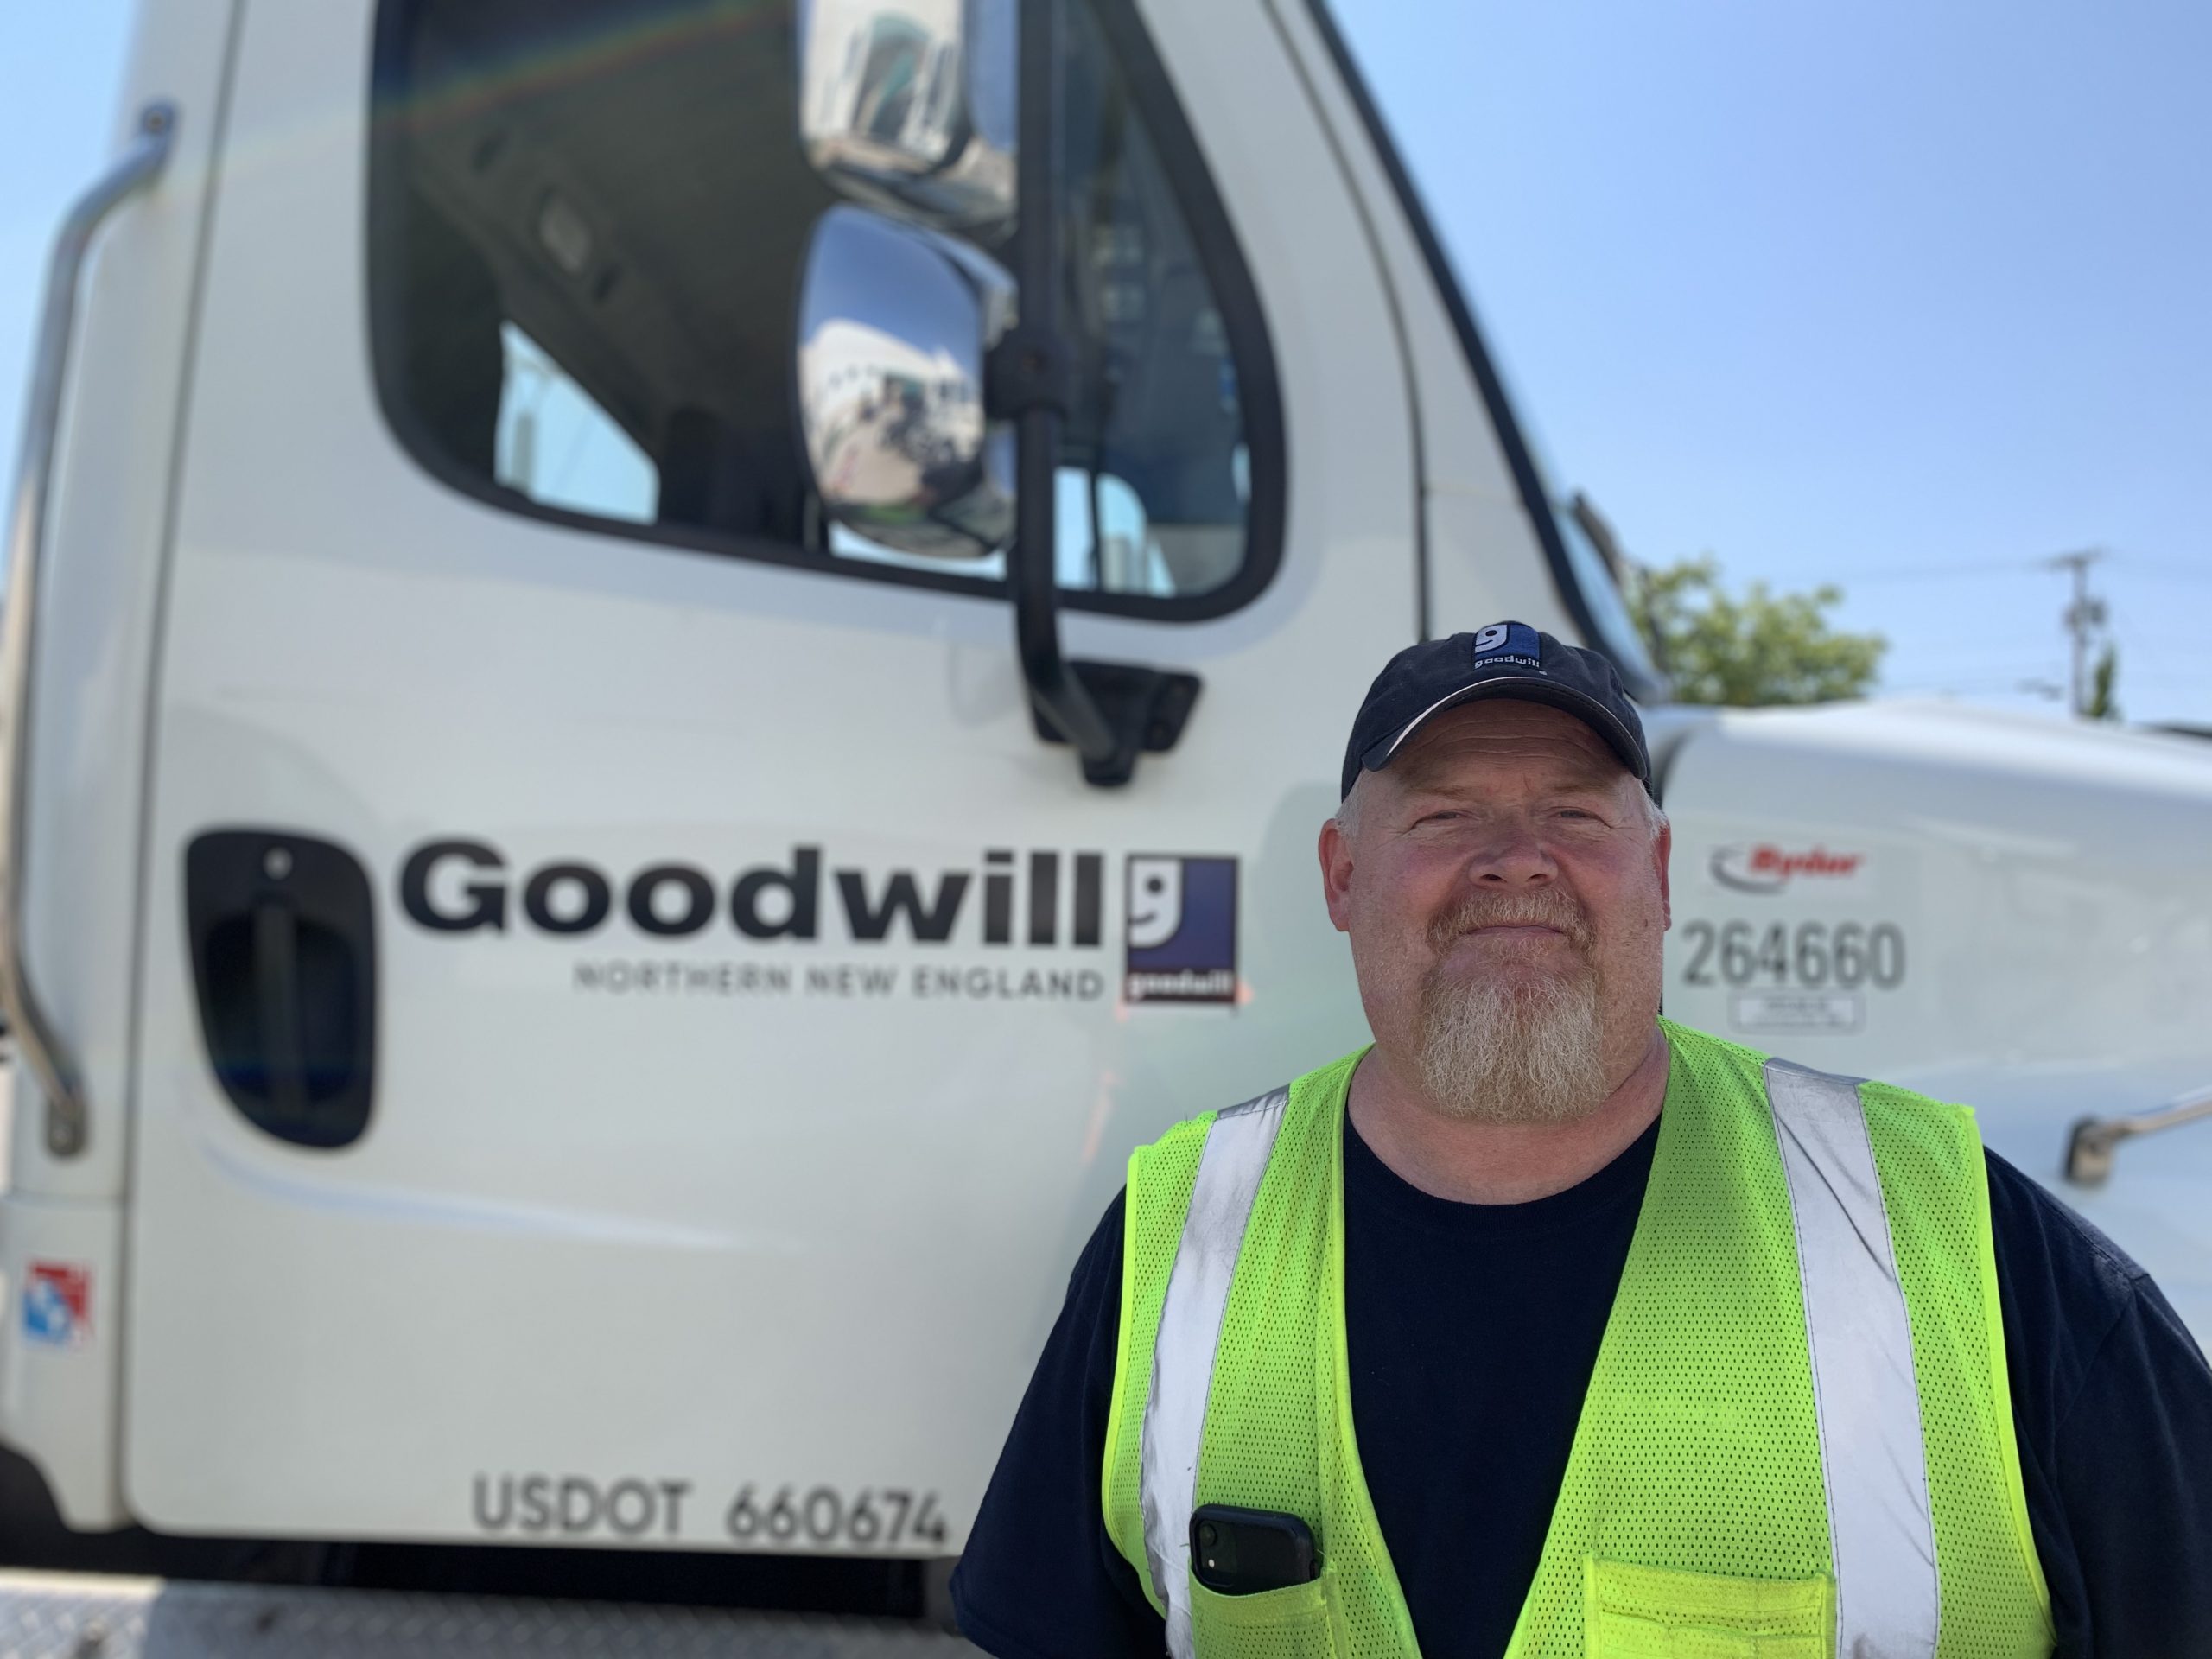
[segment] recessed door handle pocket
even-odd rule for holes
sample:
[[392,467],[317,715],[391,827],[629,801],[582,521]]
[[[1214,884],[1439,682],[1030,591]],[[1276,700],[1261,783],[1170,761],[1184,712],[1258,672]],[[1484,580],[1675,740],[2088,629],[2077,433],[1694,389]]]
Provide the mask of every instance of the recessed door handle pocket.
[[226,829],[202,833],[186,851],[187,923],[203,1037],[212,1070],[234,1107],[261,1130],[298,1145],[328,1149],[349,1144],[366,1131],[373,1099],[376,983],[373,910],[367,874],[353,855],[329,842],[285,831]]

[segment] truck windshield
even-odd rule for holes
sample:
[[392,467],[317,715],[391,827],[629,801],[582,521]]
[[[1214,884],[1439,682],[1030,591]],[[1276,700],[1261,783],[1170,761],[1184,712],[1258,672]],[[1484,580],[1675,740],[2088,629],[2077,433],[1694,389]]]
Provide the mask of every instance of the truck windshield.
[[1327,0],[1306,0],[1323,35],[1329,41],[1389,171],[1445,300],[1460,324],[1463,341],[1479,378],[1484,378],[1501,441],[1514,461],[1530,512],[1542,518],[1538,528],[1570,608],[1590,632],[1592,643],[1613,660],[1632,695],[1647,701],[1666,694],[1664,675],[1655,663],[1621,587],[1615,551],[1598,547],[1576,516],[1521,401],[1514,394],[1501,364],[1475,327],[1471,309],[1415,186],[1414,165],[1432,158],[1405,156],[1380,111],[1387,107],[1388,86],[1377,88],[1366,79],[1359,59],[1361,9]]

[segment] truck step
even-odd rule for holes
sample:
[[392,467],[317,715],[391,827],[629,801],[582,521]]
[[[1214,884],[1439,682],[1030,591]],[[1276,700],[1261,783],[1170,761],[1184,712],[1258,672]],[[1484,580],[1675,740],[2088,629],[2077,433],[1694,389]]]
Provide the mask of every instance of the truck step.
[[363,1590],[247,1585],[64,1573],[0,1571],[0,1653],[15,1659],[380,1659],[544,1656],[577,1659],[637,1656],[643,1659],[963,1659],[979,1651],[958,1637],[898,1622],[658,1606]]

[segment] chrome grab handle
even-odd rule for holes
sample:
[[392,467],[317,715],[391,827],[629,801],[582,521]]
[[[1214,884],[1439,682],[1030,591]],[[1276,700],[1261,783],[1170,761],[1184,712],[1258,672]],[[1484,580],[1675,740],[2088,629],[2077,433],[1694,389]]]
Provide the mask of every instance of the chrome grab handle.
[[50,260],[8,534],[8,588],[0,652],[0,682],[5,684],[8,755],[0,783],[6,799],[0,815],[0,994],[20,1054],[35,1073],[47,1099],[45,1144],[56,1157],[77,1156],[87,1143],[86,1112],[75,1064],[51,1026],[27,973],[23,928],[25,797],[29,774],[32,654],[38,570],[80,278],[93,238],[112,211],[160,175],[171,154],[177,116],[174,103],[157,99],[141,109],[135,138],[116,163],[74,203],[60,226]]
[[2076,1122],[2071,1129],[2064,1173],[2069,1181],[2092,1186],[2102,1185],[2111,1173],[2118,1145],[2126,1140],[2212,1117],[2212,1087],[2182,1096],[2159,1109],[2139,1114],[2107,1117],[2085,1117]]

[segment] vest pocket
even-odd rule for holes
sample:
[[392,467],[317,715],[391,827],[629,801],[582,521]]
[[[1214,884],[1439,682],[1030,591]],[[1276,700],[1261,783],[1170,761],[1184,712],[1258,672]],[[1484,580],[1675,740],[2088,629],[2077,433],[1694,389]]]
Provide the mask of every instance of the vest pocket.
[[1320,1577],[1309,1582],[1249,1594],[1225,1595],[1189,1579],[1194,1647],[1199,1659],[1344,1659],[1351,1649],[1343,1634],[1333,1574],[1325,1562]]
[[1802,1580],[1753,1580],[1649,1567],[1591,1558],[1586,1560],[1584,1614],[1586,1659],[1834,1659],[1834,1598],[1833,1580],[1825,1575]]

